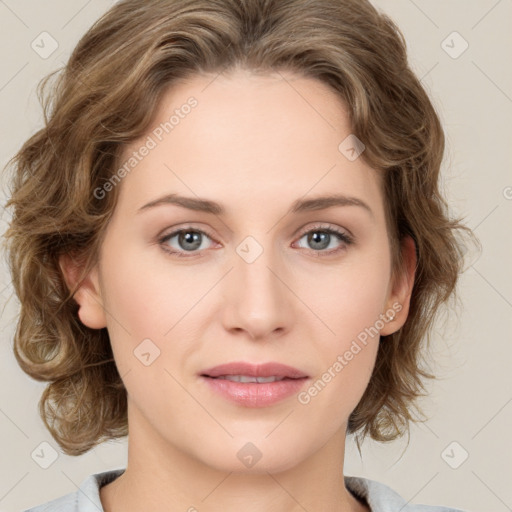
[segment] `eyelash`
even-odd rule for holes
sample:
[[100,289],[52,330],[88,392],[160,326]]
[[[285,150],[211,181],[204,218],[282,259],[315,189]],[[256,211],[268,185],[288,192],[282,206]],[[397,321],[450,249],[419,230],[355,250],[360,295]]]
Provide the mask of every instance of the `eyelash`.
[[[320,225],[316,225],[301,234],[298,240],[302,239],[306,235],[312,232],[319,232],[326,233],[337,236],[345,245],[337,249],[326,251],[328,250],[309,250],[318,255],[322,254],[326,256],[330,256],[343,250],[354,243],[354,238],[350,235],[336,228]],[[199,233],[206,236],[214,241],[213,237],[206,232],[202,230],[189,226],[172,232],[158,239],[158,241],[164,251],[169,254],[181,258],[191,258],[196,257],[199,252],[197,251],[192,251],[190,255],[186,255],[182,252],[178,251],[170,250],[166,242],[183,232],[190,232]]]

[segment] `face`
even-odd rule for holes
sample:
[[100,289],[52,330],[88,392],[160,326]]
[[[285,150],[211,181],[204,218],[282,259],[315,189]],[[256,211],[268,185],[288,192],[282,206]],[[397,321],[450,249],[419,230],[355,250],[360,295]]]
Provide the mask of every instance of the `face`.
[[[379,341],[376,330],[389,335],[405,321],[409,288],[392,284],[391,256],[379,173],[338,147],[351,133],[346,106],[327,86],[318,81],[291,74],[256,76],[241,70],[229,75],[195,77],[169,89],[147,134],[125,150],[123,162],[138,154],[119,184],[120,196],[102,244],[99,263],[76,296],[82,322],[94,328],[107,326],[116,362],[128,393],[130,435],[143,432],[146,440],[170,451],[177,450],[204,464],[225,471],[244,471],[239,453],[261,453],[261,459],[253,471],[282,471],[309,458],[336,435],[344,437],[348,418],[363,394],[374,367]],[[207,369],[230,362],[280,363],[296,368],[308,377],[282,386],[295,386],[290,394],[272,402],[234,400],[217,391],[208,377],[201,376]],[[201,209],[158,199],[170,194],[192,199]],[[322,204],[311,200],[336,195],[346,197],[338,202]]]

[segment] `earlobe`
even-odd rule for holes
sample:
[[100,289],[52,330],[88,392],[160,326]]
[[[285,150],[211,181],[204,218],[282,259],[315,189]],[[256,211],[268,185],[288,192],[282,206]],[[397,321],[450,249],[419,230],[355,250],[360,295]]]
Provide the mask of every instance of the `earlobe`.
[[[79,284],[73,296],[73,298],[79,307],[78,315],[81,322],[88,327],[95,329],[100,329],[106,327],[106,317],[99,282],[98,269],[95,265],[91,270],[82,280]],[[68,254],[64,254],[59,257],[59,265],[67,286],[69,290],[74,289],[78,282],[82,268],[80,263],[72,256]]]
[[393,286],[388,298],[386,305],[387,311],[393,311],[389,316],[384,313],[387,317],[391,316],[391,320],[386,322],[385,327],[380,331],[381,336],[389,335],[400,329],[404,324],[408,316],[411,296],[414,284],[417,260],[415,243],[411,236],[406,236],[401,243],[401,251],[403,263],[403,270],[400,275],[396,276],[393,282]]

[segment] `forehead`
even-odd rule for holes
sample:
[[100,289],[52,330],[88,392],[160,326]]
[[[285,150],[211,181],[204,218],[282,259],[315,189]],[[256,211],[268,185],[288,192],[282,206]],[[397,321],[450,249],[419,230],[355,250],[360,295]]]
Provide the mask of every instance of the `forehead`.
[[367,202],[379,201],[380,191],[378,173],[366,165],[361,157],[351,161],[342,150],[352,136],[348,111],[344,102],[328,85],[315,79],[282,72],[258,76],[246,70],[238,70],[225,75],[196,75],[168,88],[145,135],[125,148],[123,162],[145,145],[151,147],[123,180],[123,200],[132,210],[166,192],[214,198],[226,205],[227,212],[261,200],[267,201],[267,207],[274,201],[290,203],[307,194],[340,193],[367,198]]

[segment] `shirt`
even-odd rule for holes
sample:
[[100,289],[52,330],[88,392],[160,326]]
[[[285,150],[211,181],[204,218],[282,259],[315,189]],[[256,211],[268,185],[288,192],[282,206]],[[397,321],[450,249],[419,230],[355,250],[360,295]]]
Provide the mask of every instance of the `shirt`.
[[[409,504],[399,495],[389,487],[382,483],[361,477],[344,476],[345,484],[347,488],[354,496],[362,498],[366,501],[372,512],[465,512],[461,510],[448,507]],[[117,469],[91,475],[82,482],[78,490],[38,506],[28,509],[23,512],[104,512],[99,493],[100,488],[114,480],[123,473],[126,469]]]

